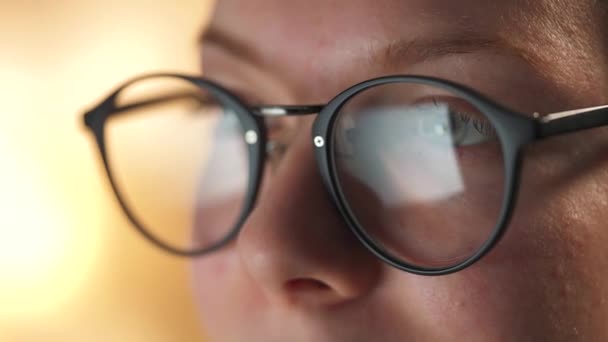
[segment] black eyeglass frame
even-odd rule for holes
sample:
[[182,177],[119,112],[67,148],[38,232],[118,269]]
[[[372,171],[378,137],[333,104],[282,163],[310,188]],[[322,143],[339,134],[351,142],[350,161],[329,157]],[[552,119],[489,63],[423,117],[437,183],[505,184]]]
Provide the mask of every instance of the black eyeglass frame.
[[[351,230],[364,246],[379,258],[390,265],[404,271],[420,275],[445,275],[465,269],[486,255],[501,239],[507,229],[517,201],[522,165],[522,149],[529,143],[553,136],[608,125],[608,105],[573,110],[541,116],[537,114],[530,116],[513,111],[498,104],[476,91],[460,84],[428,76],[398,75],[381,77],[365,81],[345,90],[325,105],[286,106],[282,105],[248,106],[234,94],[213,81],[199,77],[169,73],[147,74],[127,81],[93,109],[84,114],[84,124],[94,135],[109,181],[121,207],[136,229],[153,244],[173,254],[190,257],[200,256],[220,249],[236,237],[255,204],[265,164],[266,147],[268,139],[263,117],[319,114],[313,123],[312,135],[316,158],[323,181],[337,208]],[[333,143],[334,124],[342,107],[353,97],[369,88],[392,83],[402,83],[417,84],[441,88],[461,97],[482,111],[495,129],[503,150],[505,170],[505,183],[503,203],[498,223],[485,243],[470,257],[452,266],[441,268],[427,268],[407,263],[392,255],[372,238],[358,221],[349,206],[338,180]],[[249,180],[242,213],[228,235],[213,245],[202,249],[185,251],[166,244],[148,231],[129,207],[117,184],[108,159],[105,137],[105,124],[110,117],[124,113],[139,106],[153,104],[155,100],[119,107],[116,100],[122,91],[134,83],[146,78],[179,78],[206,90],[224,105],[229,107],[239,119],[243,128],[248,146],[249,160]]]

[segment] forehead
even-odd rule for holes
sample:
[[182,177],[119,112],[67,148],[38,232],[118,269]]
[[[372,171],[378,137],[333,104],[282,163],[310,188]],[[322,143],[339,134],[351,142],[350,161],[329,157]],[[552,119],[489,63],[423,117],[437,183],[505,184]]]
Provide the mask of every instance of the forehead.
[[[505,0],[499,1],[469,0],[218,0],[210,30],[220,32],[242,46],[247,46],[250,53],[245,59],[240,52],[241,60],[255,61],[257,68],[266,74],[278,77],[293,88],[310,88],[311,83],[323,84],[314,90],[320,93],[331,92],[364,79],[403,70],[390,70],[373,57],[376,52],[391,52],[392,47],[402,50],[412,43],[439,41],[432,52],[467,52],[467,43],[482,45],[486,42],[499,42],[505,54],[517,54],[529,61],[535,60],[536,55],[543,55],[550,60],[556,59],[548,43],[540,39],[550,39],[551,35],[541,33],[551,31],[551,25],[559,12],[555,10],[557,2],[549,0]],[[206,70],[212,70],[218,62],[226,64],[224,56],[211,58],[214,54],[203,49],[203,60]],[[402,59],[400,66],[408,63]],[[547,65],[541,62],[536,65]]]
[[[212,26],[217,27],[235,37],[257,47],[261,58],[268,60],[279,59],[287,55],[303,61],[316,56],[320,49],[326,51],[330,48],[341,56],[334,56],[340,61],[347,55],[393,40],[452,34],[457,30],[466,34],[476,34],[494,36],[513,28],[517,13],[526,11],[525,2],[508,0],[498,1],[466,0],[457,1],[449,0],[245,0],[218,0]],[[325,56],[325,63],[331,63],[330,56]]]
[[[428,22],[429,19],[442,19],[464,23],[469,20],[473,20],[478,23],[491,23],[515,9],[531,11],[535,2],[520,0],[506,0],[493,2],[481,0],[301,0],[217,0],[216,19],[220,21],[227,21],[231,19],[235,21],[244,20],[243,24],[262,24],[270,29],[278,25],[287,24],[297,27],[305,26],[309,30],[322,30],[332,27],[341,27],[352,30],[357,26],[360,32],[384,27],[397,28]],[[432,24],[442,24],[442,22],[436,22]],[[538,0],[539,4],[545,0]]]
[[258,46],[264,46],[262,53],[273,54],[280,52],[284,54],[295,50],[300,55],[314,54],[311,48],[331,47],[336,48],[347,47],[346,52],[357,47],[364,48],[368,45],[403,38],[414,38],[434,35],[439,36],[452,33],[456,30],[465,33],[492,36],[511,30],[515,27],[520,13],[530,13],[536,9],[523,1],[441,0],[286,0],[218,0],[213,25],[218,26],[243,40],[247,40]]

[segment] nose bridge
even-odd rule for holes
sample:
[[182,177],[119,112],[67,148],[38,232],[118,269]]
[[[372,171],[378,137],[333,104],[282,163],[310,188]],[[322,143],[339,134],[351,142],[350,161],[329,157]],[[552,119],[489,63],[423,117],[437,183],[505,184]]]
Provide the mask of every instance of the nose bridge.
[[248,107],[253,114],[264,118],[266,126],[267,133],[266,137],[267,141],[266,146],[266,160],[273,171],[275,170],[282,159],[287,150],[293,142],[293,137],[300,131],[301,133],[302,122],[301,118],[320,113],[326,105],[322,104],[314,104],[310,105],[268,105],[254,106]]
[[309,133],[313,120],[305,120],[306,124],[302,124],[298,135],[274,172],[266,172],[256,207],[243,226],[237,242],[237,248],[246,270],[268,296],[285,300],[303,299],[317,303],[334,303],[366,293],[373,283],[380,263],[364,248],[350,231],[333,205],[323,184],[315,162]]

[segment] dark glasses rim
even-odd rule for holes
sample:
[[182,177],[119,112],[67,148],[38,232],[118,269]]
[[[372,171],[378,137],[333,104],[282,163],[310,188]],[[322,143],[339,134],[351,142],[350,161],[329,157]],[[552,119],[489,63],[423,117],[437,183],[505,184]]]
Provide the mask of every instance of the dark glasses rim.
[[[135,229],[149,241],[158,247],[170,253],[178,256],[189,257],[201,256],[216,251],[229,243],[237,236],[241,226],[252,209],[256,200],[263,170],[263,163],[266,146],[266,132],[262,117],[253,115],[245,105],[235,96],[217,84],[201,78],[177,74],[167,73],[163,74],[149,74],[131,79],[120,86],[98,105],[84,115],[85,126],[93,133],[110,186],[122,210]],[[179,79],[207,90],[222,104],[230,107],[238,118],[245,132],[253,131],[258,138],[255,144],[247,144],[248,148],[249,169],[247,189],[242,210],[234,226],[225,237],[208,246],[202,248],[186,249],[176,247],[153,234],[151,229],[147,228],[134,212],[119,187],[109,159],[106,141],[106,123],[113,116],[122,114],[135,106],[119,107],[117,103],[117,99],[121,92],[137,82],[153,78],[170,78]],[[151,102],[139,103],[134,106],[155,104]]]
[[[552,114],[542,117],[524,115],[508,109],[496,103],[474,90],[456,83],[428,76],[396,75],[371,79],[353,86],[338,95],[326,105],[320,104],[295,106],[270,105],[249,107],[235,95],[218,84],[208,79],[176,73],[151,73],[134,78],[120,86],[99,104],[83,115],[85,125],[94,135],[111,186],[123,211],[134,226],[143,236],[157,246],[175,255],[191,257],[203,255],[222,248],[236,237],[255,204],[263,172],[267,137],[263,120],[267,116],[301,115],[318,114],[313,126],[312,132],[316,158],[323,181],[348,226],[362,243],[375,255],[392,266],[411,273],[423,275],[442,275],[459,271],[470,266],[487,254],[498,242],[505,232],[513,213],[519,188],[522,163],[521,151],[523,146],[536,140],[585,129],[608,125],[608,105]],[[462,97],[485,113],[495,127],[501,143],[505,160],[505,193],[499,221],[491,236],[479,250],[469,258],[453,266],[438,268],[426,268],[406,263],[390,254],[371,238],[357,221],[347,203],[337,180],[335,161],[332,151],[332,140],[335,120],[340,110],[349,99],[370,87],[399,82],[414,83],[442,88]],[[229,105],[241,122],[245,134],[255,134],[255,142],[248,143],[249,161],[249,179],[244,208],[236,224],[227,236],[210,247],[193,250],[183,250],[165,243],[152,234],[138,221],[121,194],[111,170],[107,155],[104,131],[105,123],[109,117],[126,111],[116,105],[116,97],[130,85],[144,79],[162,77],[177,78],[208,90],[223,104]]]
[[[378,257],[387,263],[399,269],[412,273],[422,275],[442,275],[457,272],[473,264],[489,252],[503,235],[512,215],[516,198],[515,194],[519,184],[518,174],[521,167],[520,148],[534,139],[536,124],[534,119],[517,113],[506,110],[472,90],[460,85],[428,77],[414,76],[390,76],[364,82],[349,89],[334,99],[329,104],[320,114],[313,131],[317,137],[322,137],[325,143],[322,147],[317,146],[317,154],[318,162],[321,166],[322,174],[342,215],[359,240]],[[500,143],[503,148],[505,184],[502,205],[497,223],[487,239],[472,255],[452,265],[434,268],[417,265],[405,261],[391,253],[375,240],[365,227],[358,221],[340,184],[336,163],[336,156],[333,152],[333,147],[335,122],[342,108],[348,101],[362,92],[377,86],[397,83],[416,84],[430,86],[448,91],[453,94],[459,96],[476,107],[485,114],[497,131]]]

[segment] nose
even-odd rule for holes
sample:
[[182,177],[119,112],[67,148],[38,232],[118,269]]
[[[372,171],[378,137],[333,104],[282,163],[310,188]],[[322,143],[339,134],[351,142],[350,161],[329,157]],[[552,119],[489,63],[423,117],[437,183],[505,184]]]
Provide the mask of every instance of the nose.
[[359,242],[345,224],[323,185],[314,159],[313,146],[310,136],[311,122],[306,122],[306,128],[302,127],[278,166],[272,173],[265,176],[256,207],[243,226],[237,242],[237,250],[245,269],[269,300],[291,305],[312,306],[331,306],[359,298],[374,288],[381,268],[380,262]]

